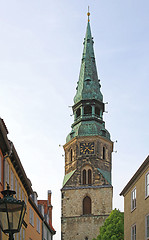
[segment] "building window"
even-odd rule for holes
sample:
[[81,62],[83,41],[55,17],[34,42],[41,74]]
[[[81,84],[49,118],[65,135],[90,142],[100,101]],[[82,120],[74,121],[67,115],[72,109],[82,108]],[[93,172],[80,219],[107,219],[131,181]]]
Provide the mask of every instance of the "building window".
[[72,162],[73,157],[73,153],[71,148],[70,153],[70,161]]
[[22,189],[22,200],[24,200],[24,191]]
[[136,240],[136,225],[133,225],[131,228],[131,240]]
[[104,146],[103,149],[103,158],[105,161],[106,150]]
[[97,107],[95,107],[95,114],[99,116],[100,116],[100,109]]
[[27,204],[27,198],[25,194],[25,204]]
[[14,174],[12,170],[11,171],[11,190],[14,190]]
[[81,110],[79,109],[81,108],[77,109],[76,114],[76,118],[78,118],[81,114]]
[[84,115],[88,115],[92,114],[92,107],[90,106],[85,106],[84,109]]
[[25,240],[25,229],[23,227],[23,240]]
[[88,184],[91,184],[92,182],[92,172],[90,168],[88,171]]
[[83,215],[90,214],[91,214],[91,198],[87,196],[83,199]]
[[37,218],[37,232],[40,233],[40,221],[38,217]]
[[19,233],[15,233],[14,236],[14,240],[19,240]]
[[22,227],[20,230],[20,240],[22,240]]
[[133,211],[136,207],[136,188],[134,188],[131,193],[131,211]]
[[145,196],[148,197],[149,195],[149,171],[145,176]]
[[43,234],[44,240],[48,239],[47,238],[47,230],[44,224],[43,229]]
[[146,239],[148,240],[149,238],[149,215],[146,216],[146,222],[145,220],[146,224],[145,222],[146,226]]
[[5,176],[6,176],[5,180],[6,178],[5,183],[7,183],[9,184],[9,165],[7,161],[5,163]]
[[33,227],[34,225],[34,213],[32,209],[30,207],[29,216],[29,222]]
[[17,187],[18,183],[17,182],[17,178],[15,176],[15,185],[16,197],[17,199],[18,192]]
[[82,181],[83,185],[87,184],[91,185],[92,183],[92,170],[88,168],[90,167],[86,166],[84,170],[83,168],[82,175]]
[[21,200],[21,187],[19,183],[19,200]]
[[83,173],[83,184],[86,184],[86,170],[84,168]]

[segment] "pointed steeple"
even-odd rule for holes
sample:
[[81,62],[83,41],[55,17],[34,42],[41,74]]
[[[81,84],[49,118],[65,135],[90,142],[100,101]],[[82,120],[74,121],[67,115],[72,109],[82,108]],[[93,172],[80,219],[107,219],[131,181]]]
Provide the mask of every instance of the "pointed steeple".
[[90,13],[88,13],[88,20],[85,38],[84,41],[84,46],[80,71],[79,80],[77,84],[77,90],[76,94],[74,98],[74,104],[72,108],[74,116],[74,122],[72,125],[72,131],[67,137],[66,141],[68,142],[73,138],[79,136],[91,136],[99,135],[104,137],[110,140],[110,134],[105,128],[105,123],[103,120],[104,105],[103,100],[103,96],[100,90],[101,86],[98,77],[95,59],[93,44],[94,44],[93,39],[91,32],[90,23],[89,17]]
[[82,60],[81,66],[79,79],[77,88],[77,92],[74,98],[74,102],[75,104],[81,100],[90,99],[94,99],[98,100],[102,102],[103,101],[103,97],[101,91],[100,92],[100,87],[101,87],[99,82],[98,77],[96,65],[94,52],[93,45],[94,44],[91,32],[90,23],[88,19],[87,29],[86,30],[86,35],[84,41],[84,47],[83,51]]

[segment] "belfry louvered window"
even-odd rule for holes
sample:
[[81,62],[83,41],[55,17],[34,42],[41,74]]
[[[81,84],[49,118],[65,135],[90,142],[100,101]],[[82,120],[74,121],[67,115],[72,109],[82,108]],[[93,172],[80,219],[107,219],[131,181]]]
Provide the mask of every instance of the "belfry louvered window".
[[92,170],[89,168],[87,167],[86,166],[84,170],[83,168],[82,175],[82,184],[85,185],[86,184],[91,185],[92,183]]
[[70,161],[72,162],[73,157],[73,153],[71,148],[70,153]]
[[90,106],[85,106],[84,109],[84,113],[85,115],[89,115],[92,114],[92,107]]
[[78,118],[81,114],[81,109],[79,107],[76,112],[76,118]]
[[104,146],[103,149],[103,159],[105,159],[105,154],[106,156],[105,152],[106,154],[106,150]]
[[86,170],[84,168],[83,173],[83,184],[86,184]]
[[91,184],[92,182],[92,173],[90,168],[88,171],[88,184]]

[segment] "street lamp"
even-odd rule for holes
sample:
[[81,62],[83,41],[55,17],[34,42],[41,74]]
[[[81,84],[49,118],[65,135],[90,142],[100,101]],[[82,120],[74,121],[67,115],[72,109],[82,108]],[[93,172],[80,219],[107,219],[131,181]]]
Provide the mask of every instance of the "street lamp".
[[7,183],[7,190],[5,190],[1,192],[4,197],[1,199],[0,200],[0,226],[3,232],[5,233],[9,233],[9,240],[13,240],[13,234],[19,232],[21,228],[25,213],[26,209],[26,205],[24,201],[18,200],[13,197],[14,194],[16,194],[16,192],[11,190],[10,189],[9,185]]

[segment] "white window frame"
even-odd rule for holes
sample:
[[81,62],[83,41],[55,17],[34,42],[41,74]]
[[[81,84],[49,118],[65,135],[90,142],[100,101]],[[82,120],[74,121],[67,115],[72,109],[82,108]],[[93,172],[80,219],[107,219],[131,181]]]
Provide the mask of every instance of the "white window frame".
[[19,183],[19,200],[21,200],[21,185]]
[[43,234],[44,240],[48,239],[47,238],[47,229],[44,224],[43,230]]
[[15,179],[15,187],[16,195],[16,199],[18,196],[18,182],[16,176]]
[[25,194],[25,203],[27,206],[27,196]]
[[20,233],[20,240],[22,240],[22,228],[21,226]]
[[22,199],[24,202],[24,192],[22,188]]
[[23,240],[25,240],[25,229],[23,227]]
[[16,239],[19,240],[19,233],[16,233]]
[[29,214],[29,222],[33,227],[34,225],[34,213],[32,209],[30,207]]
[[14,190],[14,174],[11,168],[11,190]]
[[[147,237],[147,233],[149,232],[149,230],[147,231],[147,227],[149,229],[149,213],[147,216],[146,214],[145,221],[145,234],[146,238],[144,239],[149,240],[149,233]],[[147,224],[147,217],[148,219],[148,227]]]
[[40,220],[37,216],[37,228],[36,229],[39,234],[40,232]]
[[9,184],[9,164],[7,160],[5,162],[5,183]]
[[136,186],[131,192],[131,210],[132,212],[135,208],[136,210]]
[[[132,227],[131,225],[131,240],[136,240],[136,225],[135,223]],[[135,234],[134,232],[135,229]],[[134,234],[133,235],[133,233],[134,233]]]
[[149,195],[149,171],[148,171],[145,176],[145,197],[147,198]]

